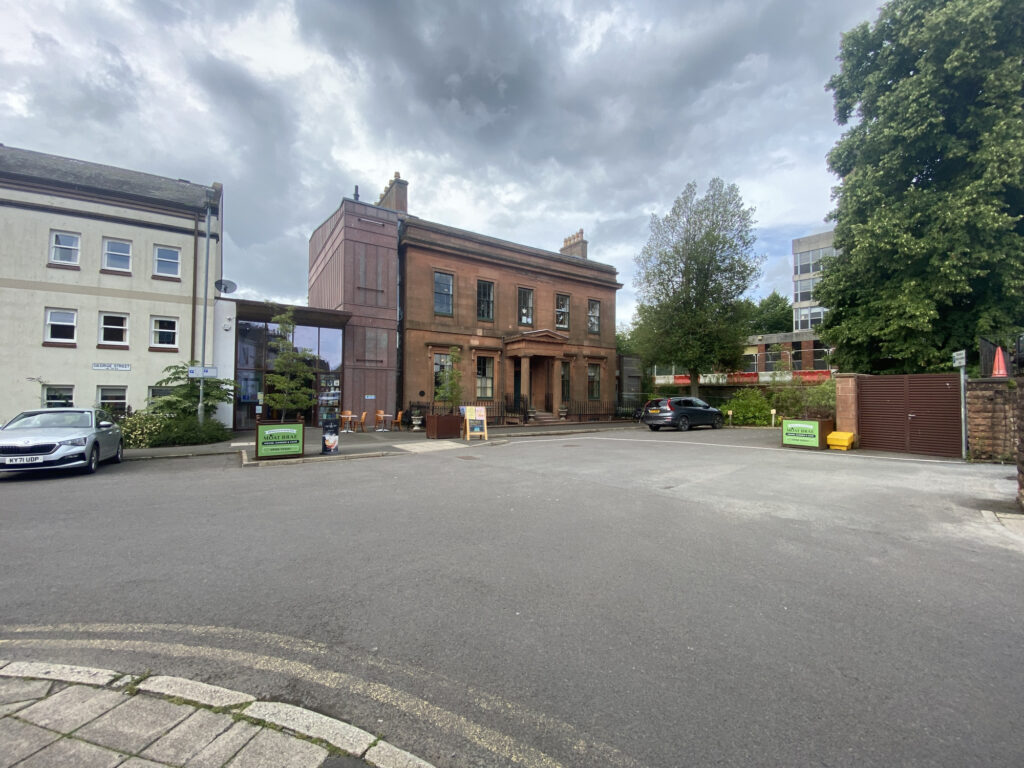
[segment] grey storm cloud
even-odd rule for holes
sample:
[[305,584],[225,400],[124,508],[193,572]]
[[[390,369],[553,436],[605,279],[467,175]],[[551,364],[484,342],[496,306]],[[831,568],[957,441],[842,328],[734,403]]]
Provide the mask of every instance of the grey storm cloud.
[[[477,0],[251,1],[147,0],[112,5],[96,0],[73,0],[48,9],[44,0],[36,6],[12,4],[0,10],[0,142],[175,177],[224,182],[226,198],[226,266],[253,294],[303,300],[308,235],[357,184],[370,200],[396,168],[410,181],[410,212],[430,216],[441,210],[444,223],[539,247],[557,249],[563,237],[585,226],[592,257],[618,267],[624,303],[631,302],[631,258],[644,246],[651,213],[663,213],[691,179],[702,189],[713,175],[738,183],[745,200],[760,207],[761,248],[770,251],[763,291],[786,286],[789,238],[824,229],[828,184],[824,156],[838,135],[824,84],[835,70],[840,33],[876,16],[877,0],[687,0],[481,3]],[[473,211],[444,197],[460,186]]]
[[32,36],[34,49],[49,62],[51,76],[32,89],[30,101],[34,109],[51,116],[54,122],[68,130],[72,130],[83,120],[102,124],[120,121],[138,108],[139,80],[130,63],[115,44],[107,40],[96,40],[90,47],[90,55],[86,62],[69,57],[61,40],[50,34],[35,32]]

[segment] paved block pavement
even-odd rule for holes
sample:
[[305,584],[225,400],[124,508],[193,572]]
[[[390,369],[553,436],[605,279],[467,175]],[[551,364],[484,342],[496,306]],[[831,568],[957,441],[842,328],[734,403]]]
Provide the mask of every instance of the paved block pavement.
[[176,677],[136,675],[110,670],[34,662],[13,662],[0,659],[0,768],[40,768],[65,765],[80,768],[350,768],[371,765],[381,768],[433,768],[430,764],[351,725],[293,705],[259,701],[244,693]]

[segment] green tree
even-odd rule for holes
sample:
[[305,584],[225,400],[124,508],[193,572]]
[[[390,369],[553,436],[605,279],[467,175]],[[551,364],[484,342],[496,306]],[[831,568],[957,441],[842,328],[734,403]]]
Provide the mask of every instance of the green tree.
[[289,411],[301,412],[310,408],[316,403],[314,390],[316,357],[312,350],[296,348],[292,342],[295,325],[294,310],[289,307],[285,312],[275,315],[271,321],[277,325],[279,330],[269,342],[268,346],[274,359],[272,373],[267,373],[265,378],[268,390],[264,400],[269,406],[280,411],[282,423]]
[[636,345],[633,339],[633,328],[631,324],[620,324],[616,331],[616,350],[618,355],[638,355]]
[[[172,389],[168,395],[153,399],[147,406],[150,411],[175,418],[195,417],[198,411],[199,401],[199,379],[188,377],[188,368],[199,364],[194,360],[187,363],[184,362],[164,367],[165,377],[156,382],[155,387]],[[211,417],[218,403],[233,403],[234,381],[230,379],[206,378],[204,384],[203,412],[206,418]]]
[[764,297],[755,305],[751,301],[752,311],[750,323],[750,334],[762,334],[785,333],[793,330],[793,316],[792,305],[787,297],[774,290],[770,294]]
[[829,82],[838,123],[849,127],[827,157],[830,168],[842,180],[834,192],[837,255],[828,261],[815,297],[830,310],[820,330],[844,370],[896,373],[948,369],[951,351],[976,349],[978,336],[1005,341],[1024,327],[1024,55],[1024,17],[1019,0],[889,0],[873,25],[864,23],[842,36],[839,72]]
[[691,181],[676,200],[670,212],[663,217],[652,215],[649,240],[635,261],[638,304],[632,340],[646,364],[677,364],[690,372],[692,394],[698,394],[699,373],[739,367],[748,330],[748,315],[740,299],[760,274],[762,258],[754,255],[753,209],[745,207],[737,187],[714,178],[702,198],[697,195],[697,184]]
[[450,413],[454,413],[456,408],[462,403],[462,385],[461,380],[462,372],[460,367],[461,359],[461,352],[459,347],[453,345],[449,350],[449,365],[439,372],[438,376],[439,380],[435,392],[435,398],[446,403]]

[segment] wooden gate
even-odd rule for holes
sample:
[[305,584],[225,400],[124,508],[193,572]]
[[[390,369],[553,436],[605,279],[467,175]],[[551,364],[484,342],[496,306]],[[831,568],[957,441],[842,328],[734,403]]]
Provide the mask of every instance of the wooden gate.
[[961,457],[961,411],[959,374],[857,376],[857,400],[859,446],[864,449],[894,451],[950,457]]

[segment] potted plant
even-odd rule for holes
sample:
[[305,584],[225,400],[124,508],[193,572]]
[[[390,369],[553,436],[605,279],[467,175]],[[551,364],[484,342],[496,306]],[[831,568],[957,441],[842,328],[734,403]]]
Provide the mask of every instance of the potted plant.
[[412,431],[423,431],[423,415],[421,411],[418,407],[415,407],[410,410],[410,417],[412,425]]
[[[304,441],[302,412],[316,404],[314,356],[310,350],[297,348],[292,344],[292,335],[295,327],[294,310],[290,308],[285,312],[274,316],[271,321],[279,326],[278,332],[268,345],[274,356],[274,372],[266,375],[265,379],[269,390],[265,396],[266,405],[280,412],[280,421],[257,420],[257,458],[302,455]],[[294,417],[287,419],[289,411],[294,412]]]
[[782,422],[782,445],[823,449],[828,448],[827,437],[835,429],[835,382],[831,380],[811,387],[802,387],[798,390],[800,395],[798,407],[800,418],[784,418]]
[[453,346],[449,349],[450,359],[450,365],[441,370],[438,377],[438,384],[435,391],[435,397],[446,404],[448,412],[444,414],[428,414],[426,418],[427,437],[439,439],[454,438],[459,438],[462,418],[458,411],[462,398],[461,372],[460,368],[461,356],[459,347]]

